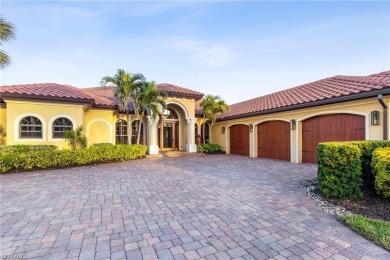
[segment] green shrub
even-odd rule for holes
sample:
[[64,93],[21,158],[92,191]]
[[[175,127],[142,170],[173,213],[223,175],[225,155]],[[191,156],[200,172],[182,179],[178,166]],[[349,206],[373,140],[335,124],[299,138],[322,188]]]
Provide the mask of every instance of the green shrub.
[[378,140],[374,141],[359,141],[347,142],[349,143],[358,146],[361,150],[362,155],[361,158],[362,164],[363,178],[366,179],[371,182],[373,181],[373,175],[371,169],[371,164],[373,153],[376,148],[389,147],[390,147],[390,141],[385,141]]
[[318,186],[322,193],[327,197],[332,197],[346,199],[357,199],[363,197],[363,193],[361,188],[363,181],[362,177],[361,152],[358,146],[345,142],[331,142],[327,143],[320,143],[317,147],[318,173]]
[[25,153],[33,151],[42,150],[57,150],[58,148],[57,146],[53,145],[1,145],[0,148],[0,154],[7,153]]
[[222,148],[219,144],[207,143],[203,145],[201,144],[197,145],[197,151],[203,153],[217,153],[222,152]]
[[113,144],[111,143],[94,143],[96,144],[92,144],[92,146],[113,146]]
[[72,150],[81,149],[82,149],[86,148],[88,144],[88,140],[84,133],[84,130],[82,126],[78,126],[75,130],[66,130],[64,133],[64,137],[65,139],[69,144]]
[[390,198],[390,148],[379,148],[374,150],[372,160],[372,170],[375,175],[375,188],[378,194],[386,198]]
[[15,150],[4,152],[0,154],[1,172],[15,171],[37,169],[42,169],[58,167],[64,167],[106,162],[124,161],[144,157],[147,149],[145,145],[126,145],[122,144],[118,145],[106,145],[91,146],[85,149],[71,150],[44,149],[26,150],[20,150],[15,153]]

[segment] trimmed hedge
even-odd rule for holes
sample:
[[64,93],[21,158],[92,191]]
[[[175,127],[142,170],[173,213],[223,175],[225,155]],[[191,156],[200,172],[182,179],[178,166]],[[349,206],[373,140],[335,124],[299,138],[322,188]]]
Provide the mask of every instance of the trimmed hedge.
[[106,162],[124,161],[144,157],[146,154],[147,147],[144,145],[121,145],[102,144],[97,146],[91,146],[85,149],[75,150],[40,149],[28,148],[25,150],[16,152],[12,151],[3,152],[0,154],[1,170],[2,173],[13,171],[27,170],[36,169],[57,168]]
[[197,152],[204,153],[220,153],[222,152],[222,148],[219,144],[207,143],[203,145],[201,144],[197,145]]
[[42,150],[57,150],[58,148],[57,146],[53,145],[0,145],[0,154],[7,153],[25,153],[33,151]]
[[343,142],[345,143],[349,143],[355,145],[361,149],[362,156],[361,157],[363,174],[363,178],[368,179],[371,183],[373,180],[373,176],[371,168],[371,163],[373,155],[374,150],[377,148],[390,147],[390,141],[385,141],[377,140],[375,141],[361,141]]
[[361,153],[360,148],[353,144],[344,142],[329,142],[327,143],[320,143],[317,147],[318,173],[318,183],[320,191],[327,197],[332,197],[346,199],[358,199],[363,197],[363,193],[361,189],[363,182],[362,176]]
[[375,188],[378,194],[379,194],[386,198],[390,198],[390,148],[377,148],[373,153],[372,162],[371,167],[372,165],[372,170],[375,175]]

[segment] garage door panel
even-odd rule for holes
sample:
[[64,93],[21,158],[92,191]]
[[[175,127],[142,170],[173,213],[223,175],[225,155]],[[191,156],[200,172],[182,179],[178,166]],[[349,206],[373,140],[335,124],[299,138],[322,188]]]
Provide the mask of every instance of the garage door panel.
[[268,121],[258,125],[258,157],[267,158],[273,159],[286,160],[290,161],[290,123],[283,121]]
[[249,127],[246,125],[235,125],[230,127],[230,153],[232,154],[236,154],[249,156]]
[[332,115],[326,115],[310,118],[302,122],[302,162],[311,163],[316,163],[316,150],[318,143],[322,142],[341,141],[348,141],[365,140],[365,120],[364,116],[349,114],[334,114]]

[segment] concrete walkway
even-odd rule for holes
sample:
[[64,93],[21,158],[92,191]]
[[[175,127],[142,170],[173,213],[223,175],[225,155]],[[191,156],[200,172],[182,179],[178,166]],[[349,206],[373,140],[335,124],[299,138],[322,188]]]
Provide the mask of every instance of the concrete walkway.
[[390,253],[376,246],[348,229],[318,209],[306,195],[301,181],[315,176],[316,167],[308,165],[230,155],[208,155],[171,158],[153,158],[126,162],[76,168],[1,175],[1,257],[6,256],[43,259],[165,259],[265,259],[269,258],[282,259],[351,259],[390,259]]

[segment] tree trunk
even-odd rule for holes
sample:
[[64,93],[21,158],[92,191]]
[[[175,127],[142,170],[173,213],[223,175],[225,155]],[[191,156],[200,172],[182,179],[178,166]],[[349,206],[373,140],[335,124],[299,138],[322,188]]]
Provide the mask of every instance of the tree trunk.
[[206,121],[204,116],[203,125],[203,136],[202,137],[203,141],[203,145],[207,144],[206,143],[205,134],[205,127]]
[[142,122],[144,115],[144,111],[142,111],[141,114],[141,116],[139,120],[138,130],[137,137],[137,145],[139,144],[141,131],[142,130],[142,126],[143,122]]
[[130,144],[131,144],[131,140],[130,129],[131,125],[130,121],[129,112],[130,111],[126,110],[126,114],[127,128],[127,143]]

